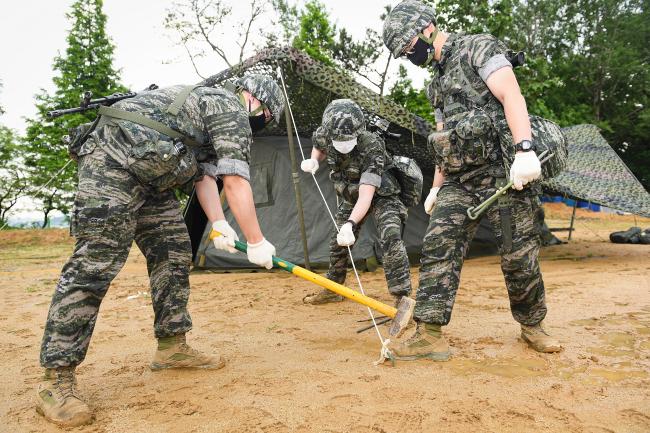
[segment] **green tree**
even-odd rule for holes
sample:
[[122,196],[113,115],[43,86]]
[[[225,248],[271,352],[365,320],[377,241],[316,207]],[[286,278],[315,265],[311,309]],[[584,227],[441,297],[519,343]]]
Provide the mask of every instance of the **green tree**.
[[424,89],[415,89],[412,84],[412,80],[408,76],[408,72],[404,66],[400,64],[398,72],[398,78],[390,89],[389,97],[410,111],[434,123],[435,121],[432,109]]
[[[52,95],[43,90],[36,96],[37,118],[28,119],[25,141],[26,155],[25,159],[29,172],[29,181],[33,191],[41,191],[33,197],[41,202],[44,215],[43,228],[48,225],[50,212],[55,209],[68,213],[71,204],[76,181],[76,164],[69,164],[64,168],[69,159],[66,146],[62,141],[63,136],[67,134],[69,129],[93,120],[97,115],[93,111],[51,119],[47,118],[46,114],[48,110],[70,107],[78,105],[83,91],[90,91],[95,95],[106,95],[127,90],[119,84],[119,71],[113,67],[113,56],[114,46],[105,31],[106,17],[102,10],[103,0],[76,0],[66,17],[73,25],[67,37],[67,46],[65,54],[56,56],[53,63],[53,69],[57,74],[52,78],[56,89]],[[48,186],[44,186],[53,176],[54,178]]]
[[20,154],[22,147],[19,143],[15,133],[10,129],[4,126],[0,125],[0,228],[6,224],[7,214],[15,205],[19,197],[24,193],[27,184],[21,162]]
[[324,5],[316,0],[310,0],[305,4],[304,9],[299,15],[299,24],[298,33],[293,41],[293,46],[296,48],[306,52],[311,57],[323,63],[331,66],[334,64],[333,59],[333,53],[335,45],[336,30],[336,26],[331,23],[327,12]]

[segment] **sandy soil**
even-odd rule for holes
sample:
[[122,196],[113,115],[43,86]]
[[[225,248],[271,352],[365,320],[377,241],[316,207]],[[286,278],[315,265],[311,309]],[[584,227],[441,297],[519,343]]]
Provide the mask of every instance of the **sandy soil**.
[[[398,432],[495,431],[650,432],[650,246],[609,244],[608,232],[633,226],[633,217],[606,216],[580,212],[572,243],[544,249],[542,263],[549,307],[548,328],[566,346],[562,354],[540,355],[526,348],[511,317],[497,257],[478,258],[466,262],[453,319],[446,332],[453,347],[453,359],[445,364],[422,361],[374,367],[380,347],[375,333],[356,334],[357,321],[366,317],[365,309],[351,302],[314,308],[301,304],[301,298],[315,287],[286,273],[193,274],[190,307],[195,326],[189,340],[200,349],[222,353],[230,360],[223,370],[150,372],[147,366],[154,349],[151,308],[144,259],[135,249],[104,301],[87,360],[78,368],[79,388],[96,413],[96,423],[73,432]],[[41,373],[38,361],[40,339],[54,283],[72,245],[64,230],[4,232],[0,235],[0,354],[2,400],[0,404],[0,432],[58,432],[33,410],[34,389]],[[381,270],[361,275],[368,293],[389,302]],[[547,207],[550,226],[565,226],[571,211],[557,205]],[[636,223],[648,228],[650,220],[638,219]]]

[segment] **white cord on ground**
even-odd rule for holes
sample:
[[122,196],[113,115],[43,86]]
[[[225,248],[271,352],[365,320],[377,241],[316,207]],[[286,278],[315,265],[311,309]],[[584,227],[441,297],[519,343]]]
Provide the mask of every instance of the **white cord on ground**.
[[[288,96],[281,68],[278,65],[277,72],[281,82],[283,91],[292,123],[294,127],[299,149],[302,156],[303,160],[307,159],[301,144],[299,135]],[[323,193],[316,178],[315,173],[311,173],[311,175],[335,228],[337,232],[339,232],[339,228]],[[387,344],[389,340],[384,340],[379,329],[374,315],[371,308],[367,307],[368,312],[382,346],[382,356],[387,350]],[[352,265],[353,270],[361,293],[365,296],[365,293],[354,260],[350,246],[347,246],[348,252]]]
[[[66,167],[74,160],[70,159],[66,163],[62,168],[49,179],[47,183],[46,183],[42,186],[35,192],[34,191],[33,195],[37,195],[55,179],[59,174],[63,172]],[[33,193],[25,193],[25,194],[20,195],[16,200],[29,195]],[[7,220],[1,228],[0,226],[0,230],[3,230],[8,224],[8,218]]]

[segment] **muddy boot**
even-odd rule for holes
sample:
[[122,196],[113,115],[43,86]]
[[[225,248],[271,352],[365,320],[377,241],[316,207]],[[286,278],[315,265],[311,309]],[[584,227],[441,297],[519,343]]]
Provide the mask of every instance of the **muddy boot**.
[[447,361],[450,356],[450,352],[448,344],[442,335],[440,325],[428,324],[429,323],[418,322],[416,330],[414,335],[408,339],[402,342],[395,341],[388,344],[388,348],[396,360],[414,360],[424,358],[431,359],[435,361]]
[[158,338],[158,347],[150,367],[153,371],[174,368],[190,368],[219,369],[225,366],[225,360],[220,356],[212,356],[204,354],[186,344],[185,334],[175,336],[162,338]]
[[333,292],[325,289],[315,294],[308,295],[303,298],[303,303],[315,305],[344,301],[344,297]]
[[541,321],[538,325],[532,326],[521,325],[521,337],[530,347],[539,352],[548,353],[558,352],[562,350],[560,343],[549,335],[543,328]]
[[46,369],[42,383],[38,385],[37,396],[36,411],[43,416],[49,421],[63,427],[74,427],[92,423],[93,418],[92,414],[88,406],[81,400],[76,391],[76,381],[74,367],[63,367],[52,369]]

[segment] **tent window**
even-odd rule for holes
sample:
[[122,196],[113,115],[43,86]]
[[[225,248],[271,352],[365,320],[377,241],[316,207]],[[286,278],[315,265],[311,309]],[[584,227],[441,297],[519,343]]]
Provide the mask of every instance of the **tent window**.
[[251,164],[251,180],[255,204],[256,208],[269,206],[273,206],[275,202],[273,195],[273,189],[272,178],[273,168],[275,164],[275,156],[271,161],[267,161],[258,163]]

